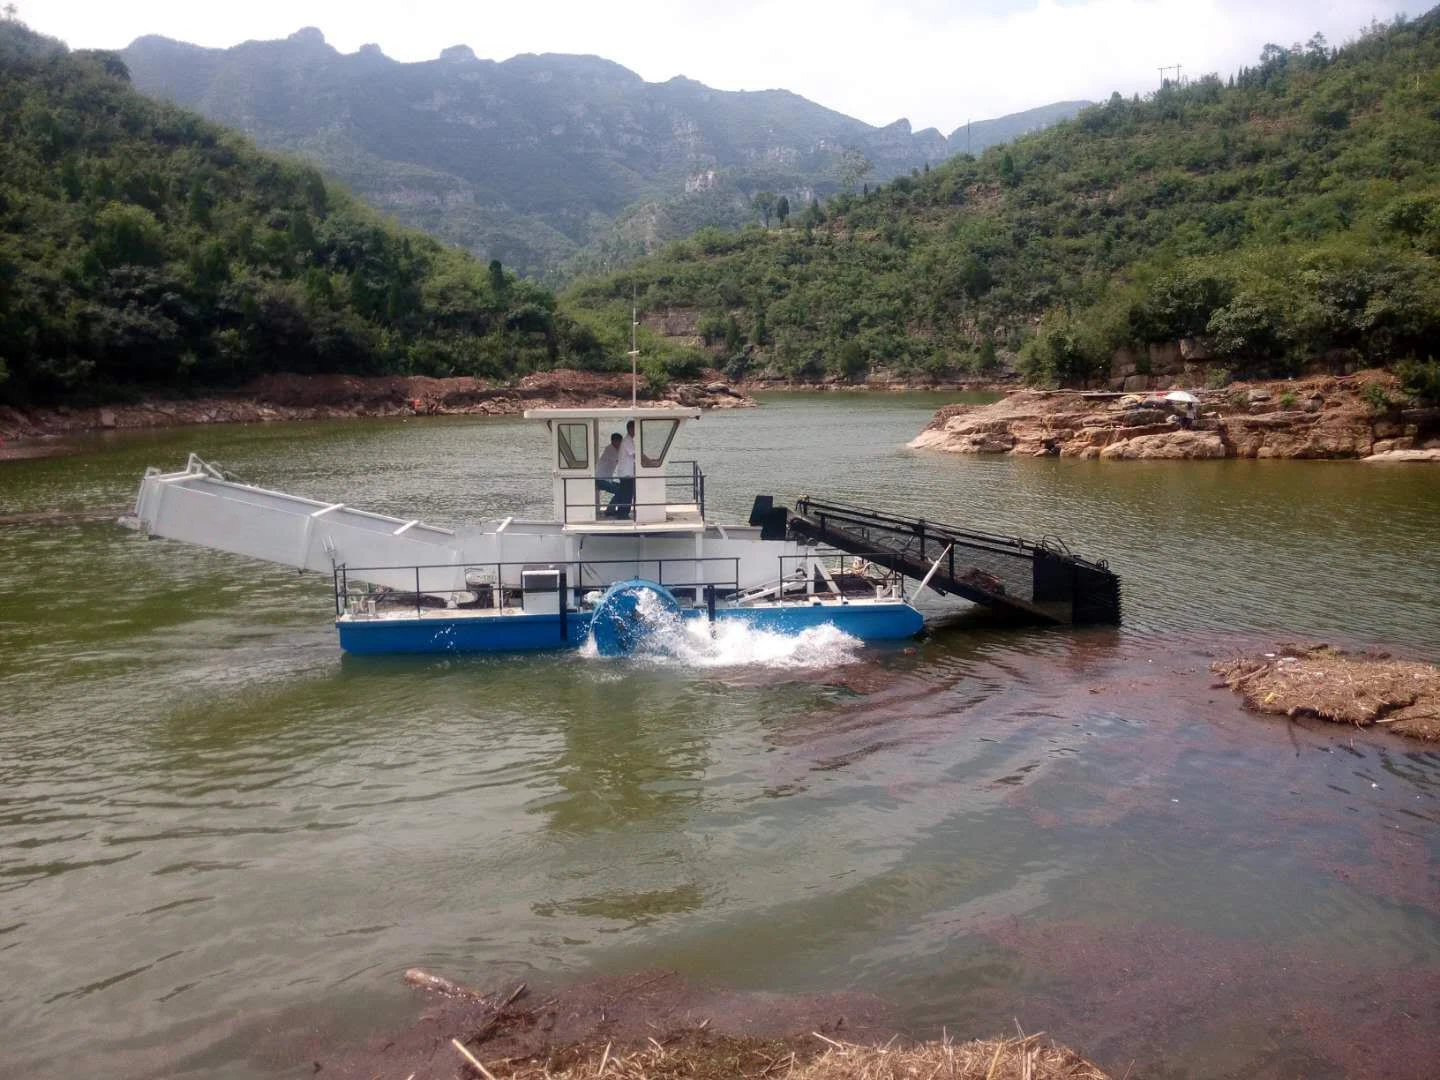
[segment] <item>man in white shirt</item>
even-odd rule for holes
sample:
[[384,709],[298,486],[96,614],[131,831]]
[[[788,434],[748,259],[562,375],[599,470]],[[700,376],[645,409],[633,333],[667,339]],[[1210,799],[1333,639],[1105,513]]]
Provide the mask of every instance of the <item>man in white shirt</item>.
[[616,475],[619,479],[620,488],[612,501],[609,513],[617,517],[629,517],[634,497],[636,469],[635,422],[631,420],[626,423],[626,434],[620,446]]
[[612,495],[611,504],[622,487],[622,481],[615,478],[621,457],[622,436],[617,431],[610,436],[610,442],[600,450],[596,463],[596,488]]

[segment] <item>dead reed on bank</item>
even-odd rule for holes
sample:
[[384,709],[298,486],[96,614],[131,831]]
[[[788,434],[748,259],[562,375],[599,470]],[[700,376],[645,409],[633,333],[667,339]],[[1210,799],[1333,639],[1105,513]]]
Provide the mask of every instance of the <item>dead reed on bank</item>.
[[1246,706],[1254,711],[1290,717],[1307,716],[1362,727],[1378,725],[1395,733],[1430,741],[1440,741],[1440,668],[1433,664],[1396,660],[1383,653],[1349,654],[1326,645],[1299,646],[1286,643],[1273,652],[1216,663],[1211,666],[1228,687],[1242,695]]
[[481,1063],[468,1050],[456,1045],[466,1074],[488,1080],[587,1080],[604,1077],[614,1080],[1110,1080],[1109,1075],[1069,1049],[1047,1042],[1042,1034],[1006,1039],[871,1045],[841,1042],[816,1033],[790,1040],[763,1040],[713,1035],[697,1030],[661,1043],[651,1037],[644,1045],[619,1051],[613,1045],[559,1048],[542,1059]]

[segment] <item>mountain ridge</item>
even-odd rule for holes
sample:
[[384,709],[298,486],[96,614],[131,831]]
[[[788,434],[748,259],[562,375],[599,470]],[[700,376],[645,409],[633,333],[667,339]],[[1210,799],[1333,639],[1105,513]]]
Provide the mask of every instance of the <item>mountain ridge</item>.
[[[429,60],[400,62],[371,44],[342,54],[311,26],[282,39],[248,41],[228,48],[197,46],[156,35],[140,36],[121,53],[138,89],[198,110],[214,121],[239,128],[265,146],[305,155],[374,205],[407,224],[531,274],[550,269],[606,236],[620,216],[649,201],[682,198],[720,178],[737,194],[709,224],[733,225],[747,213],[749,197],[760,190],[786,194],[793,204],[923,169],[951,156],[955,148],[938,128],[913,129],[905,117],[878,128],[783,89],[721,91],[683,76],[652,84],[624,66],[593,54],[523,53],[501,61],[479,58],[468,45],[451,45]],[[677,218],[695,218],[693,206]]]

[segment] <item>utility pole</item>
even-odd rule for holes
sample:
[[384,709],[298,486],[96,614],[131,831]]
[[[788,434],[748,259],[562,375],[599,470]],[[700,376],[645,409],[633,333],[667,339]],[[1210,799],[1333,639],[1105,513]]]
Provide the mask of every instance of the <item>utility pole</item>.
[[1174,70],[1175,74],[1174,81],[1177,86],[1180,82],[1180,74],[1183,66],[1179,64],[1160,66],[1157,68],[1161,75],[1161,82],[1162,88],[1166,81],[1166,77],[1165,72]]
[[637,300],[638,294],[637,287],[632,284],[632,348],[629,353],[632,363],[632,408],[636,407],[638,392],[638,357],[639,353],[637,340],[638,326]]

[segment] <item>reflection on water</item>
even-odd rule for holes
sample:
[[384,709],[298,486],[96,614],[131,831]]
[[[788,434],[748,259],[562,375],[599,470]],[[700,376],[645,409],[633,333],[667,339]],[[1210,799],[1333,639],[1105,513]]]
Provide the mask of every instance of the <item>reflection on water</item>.
[[[1117,463],[958,459],[904,450],[934,401],[790,397],[750,412],[706,417],[688,433],[719,514],[743,518],[755,491],[822,494],[1007,532],[1056,533],[1122,572],[1128,617],[1125,630],[1003,632],[963,613],[913,649],[698,640],[641,663],[576,658],[340,658],[328,622],[328,583],[95,525],[6,528],[0,631],[0,1072],[41,1076],[88,1068],[109,1075],[277,1076],[286,1065],[229,1036],[237,1019],[323,1000],[353,1018],[406,1003],[397,975],[415,963],[473,981],[666,966],[733,986],[795,991],[863,987],[896,1000],[917,1032],[1047,1028],[1121,1071],[1135,1058],[1149,1075],[1324,1075],[1365,1072],[1362,1050],[1385,1042],[1391,1076],[1427,1076],[1440,992],[1440,754],[1382,736],[1245,717],[1205,671],[1209,656],[1280,635],[1323,634],[1423,651],[1440,639],[1433,530],[1440,492],[1430,473],[1341,463]],[[515,510],[543,512],[548,486],[536,436],[520,421],[445,420],[196,430],[100,439],[76,457],[0,463],[0,512],[123,502],[145,464],[178,465],[191,448],[267,485],[445,523]]]

